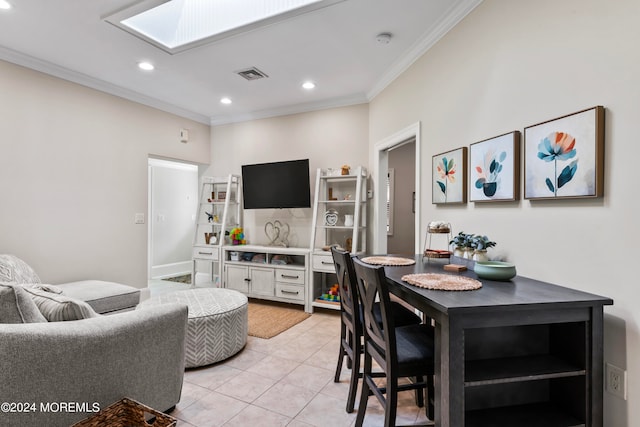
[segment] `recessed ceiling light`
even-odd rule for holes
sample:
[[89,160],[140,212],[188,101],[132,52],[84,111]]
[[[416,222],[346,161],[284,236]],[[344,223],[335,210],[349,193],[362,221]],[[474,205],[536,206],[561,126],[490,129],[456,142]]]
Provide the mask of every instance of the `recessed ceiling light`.
[[0,9],[2,9],[6,10],[11,9],[12,6],[11,5],[8,1],[4,0],[0,0]]
[[315,83],[314,83],[310,81],[306,81],[308,82],[304,82],[302,85],[303,88],[309,90],[310,90],[316,87]]
[[225,104],[227,105],[232,103],[232,101],[231,99],[227,97],[224,97],[220,99],[220,103]]
[[139,68],[145,71],[151,71],[155,69],[154,65],[149,62],[143,61],[144,62],[139,62],[138,65]]

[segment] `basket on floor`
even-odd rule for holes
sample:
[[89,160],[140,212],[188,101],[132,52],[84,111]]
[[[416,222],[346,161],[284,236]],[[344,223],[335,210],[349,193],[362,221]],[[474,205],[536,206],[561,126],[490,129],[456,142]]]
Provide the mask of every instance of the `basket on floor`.
[[145,405],[126,397],[114,403],[88,418],[72,425],[72,427],[155,427],[175,427],[178,421],[173,417],[153,409]]

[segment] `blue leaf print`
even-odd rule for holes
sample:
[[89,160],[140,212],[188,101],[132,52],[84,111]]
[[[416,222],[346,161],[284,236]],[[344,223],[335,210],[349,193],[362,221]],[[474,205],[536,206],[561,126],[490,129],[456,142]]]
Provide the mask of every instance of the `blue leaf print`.
[[554,189],[554,186],[552,182],[549,178],[546,178],[545,182],[550,191],[552,192],[556,191]]

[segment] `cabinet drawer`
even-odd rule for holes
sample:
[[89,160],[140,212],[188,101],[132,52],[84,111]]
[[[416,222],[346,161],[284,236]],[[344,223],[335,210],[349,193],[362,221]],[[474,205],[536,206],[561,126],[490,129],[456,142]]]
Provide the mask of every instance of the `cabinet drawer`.
[[284,283],[276,283],[276,296],[283,298],[304,301],[304,286]]
[[275,280],[278,282],[282,282],[298,284],[305,284],[305,272],[300,270],[280,269],[275,269]]
[[322,254],[312,254],[312,260],[313,270],[318,271],[322,271],[335,273],[335,267],[331,253],[327,254],[328,255]]
[[219,259],[219,248],[212,246],[195,246],[193,249],[193,253],[192,255],[194,259],[199,259],[210,260],[215,261]]

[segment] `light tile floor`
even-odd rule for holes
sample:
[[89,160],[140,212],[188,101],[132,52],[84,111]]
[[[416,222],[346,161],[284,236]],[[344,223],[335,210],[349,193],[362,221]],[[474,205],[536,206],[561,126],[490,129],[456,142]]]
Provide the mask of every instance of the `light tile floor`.
[[[171,415],[177,418],[179,427],[236,427],[255,426],[268,427],[273,426],[306,427],[313,426],[354,427],[359,397],[356,402],[356,411],[350,414],[345,411],[350,374],[344,362],[339,384],[333,381],[338,354],[340,318],[337,311],[317,309],[311,317],[277,336],[270,339],[262,339],[249,336],[247,344],[241,352],[228,360],[204,367],[186,370],[181,400]],[[429,423],[424,408],[415,407],[413,392],[402,392],[399,396],[400,403],[397,419],[397,424]],[[383,410],[375,398],[369,397],[364,426],[382,426],[384,417]],[[157,281],[150,284],[150,292],[153,296],[166,291],[182,289],[186,285]]]

